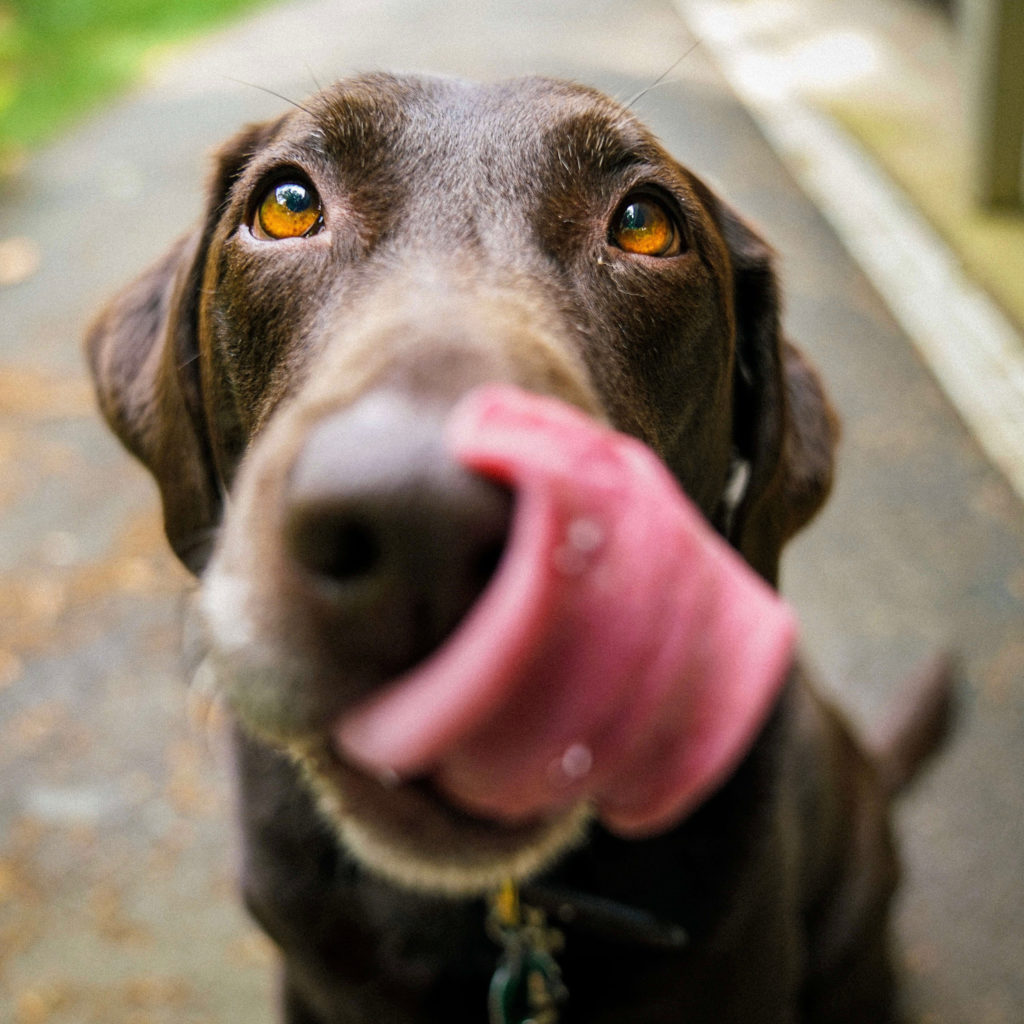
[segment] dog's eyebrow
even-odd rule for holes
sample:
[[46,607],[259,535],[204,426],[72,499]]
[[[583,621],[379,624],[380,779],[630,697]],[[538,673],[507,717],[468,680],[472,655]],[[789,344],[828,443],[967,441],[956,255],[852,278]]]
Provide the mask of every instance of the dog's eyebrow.
[[315,105],[313,111],[317,126],[313,134],[321,143],[344,150],[367,152],[399,134],[407,120],[403,106],[387,93],[375,93],[366,89],[351,88],[343,92],[330,94]]
[[652,137],[629,114],[588,111],[568,115],[553,125],[547,134],[552,150],[566,169],[583,173],[604,174],[611,173],[636,164],[657,162],[662,152]]
[[311,171],[318,166],[323,173],[332,174],[342,169],[348,181],[372,179],[392,161],[407,118],[389,109],[387,103],[380,104],[354,96],[331,96],[328,102],[312,107],[313,117],[290,137],[282,139],[278,149],[268,157],[274,162],[292,162]]

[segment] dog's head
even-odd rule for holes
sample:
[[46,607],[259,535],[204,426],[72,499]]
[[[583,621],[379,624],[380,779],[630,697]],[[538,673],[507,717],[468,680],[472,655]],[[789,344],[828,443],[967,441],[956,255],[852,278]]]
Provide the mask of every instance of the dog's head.
[[268,741],[298,753],[343,836],[386,871],[441,887],[478,887],[506,874],[532,870],[579,832],[576,810],[536,820],[497,822],[452,806],[426,782],[389,787],[346,764],[327,739],[333,722],[367,693],[420,663],[443,644],[485,590],[502,552],[515,508],[514,494],[460,468],[446,451],[441,431],[451,406],[477,386],[496,381],[557,398],[649,445],[711,522],[764,578],[774,583],[782,544],[816,512],[829,488],[836,427],[814,372],[781,334],[771,250],[704,183],[670,157],[630,113],[595,91],[546,79],[490,84],[371,75],[342,82],[274,122],[248,128],[220,150],[203,223],[108,307],[89,333],[88,348],[103,411],[121,438],[157,477],[170,545],[203,583],[211,644],[225,694],[243,724]]

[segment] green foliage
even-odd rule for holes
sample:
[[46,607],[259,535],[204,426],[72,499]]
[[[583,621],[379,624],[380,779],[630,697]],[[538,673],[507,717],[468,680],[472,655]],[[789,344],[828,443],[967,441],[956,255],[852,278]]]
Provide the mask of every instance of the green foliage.
[[0,157],[44,141],[90,107],[130,84],[143,70],[147,56],[160,47],[175,44],[267,0],[0,0]]

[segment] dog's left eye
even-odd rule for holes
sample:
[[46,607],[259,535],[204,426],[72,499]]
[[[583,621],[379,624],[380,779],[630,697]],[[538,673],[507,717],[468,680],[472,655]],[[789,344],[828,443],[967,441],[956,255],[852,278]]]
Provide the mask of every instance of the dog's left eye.
[[257,207],[253,230],[257,237],[274,240],[303,237],[314,233],[322,223],[321,199],[312,187],[295,181],[286,181],[275,185],[268,190]]
[[650,196],[631,196],[621,205],[612,221],[609,241],[618,248],[630,254],[658,257],[674,256],[682,251],[682,237],[674,217],[662,202]]

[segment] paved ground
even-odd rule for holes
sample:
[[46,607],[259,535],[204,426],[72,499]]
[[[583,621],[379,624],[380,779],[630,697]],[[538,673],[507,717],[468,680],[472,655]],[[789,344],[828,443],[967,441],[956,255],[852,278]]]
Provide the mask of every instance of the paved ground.
[[[77,347],[89,310],[179,233],[199,210],[203,152],[242,120],[274,115],[284,104],[241,80],[298,97],[319,80],[370,67],[420,68],[483,76],[538,70],[575,76],[626,98],[650,83],[690,46],[685,27],[664,0],[532,0],[484,5],[466,0],[309,0],[283,5],[183,56],[139,92],[37,157],[0,197],[0,238],[30,237],[42,256],[38,274],[0,295],[0,1019],[21,1024],[245,1024],[270,1019],[269,951],[238,911],[233,893],[234,852],[225,769],[214,731],[188,719],[175,638],[188,581],[163,550],[153,488],[98,425],[84,380]],[[808,655],[854,716],[870,724],[898,696],[900,679],[938,646],[961,651],[966,669],[962,726],[943,759],[901,806],[900,827],[909,867],[898,920],[918,1024],[1019,1024],[1024,1015],[1024,528],[1024,509],[989,467],[878,300],[698,50],[637,105],[676,153],[715,182],[763,226],[780,251],[788,288],[788,328],[822,365],[847,425],[838,489],[828,512],[793,548],[785,564],[785,589],[800,610]]]

